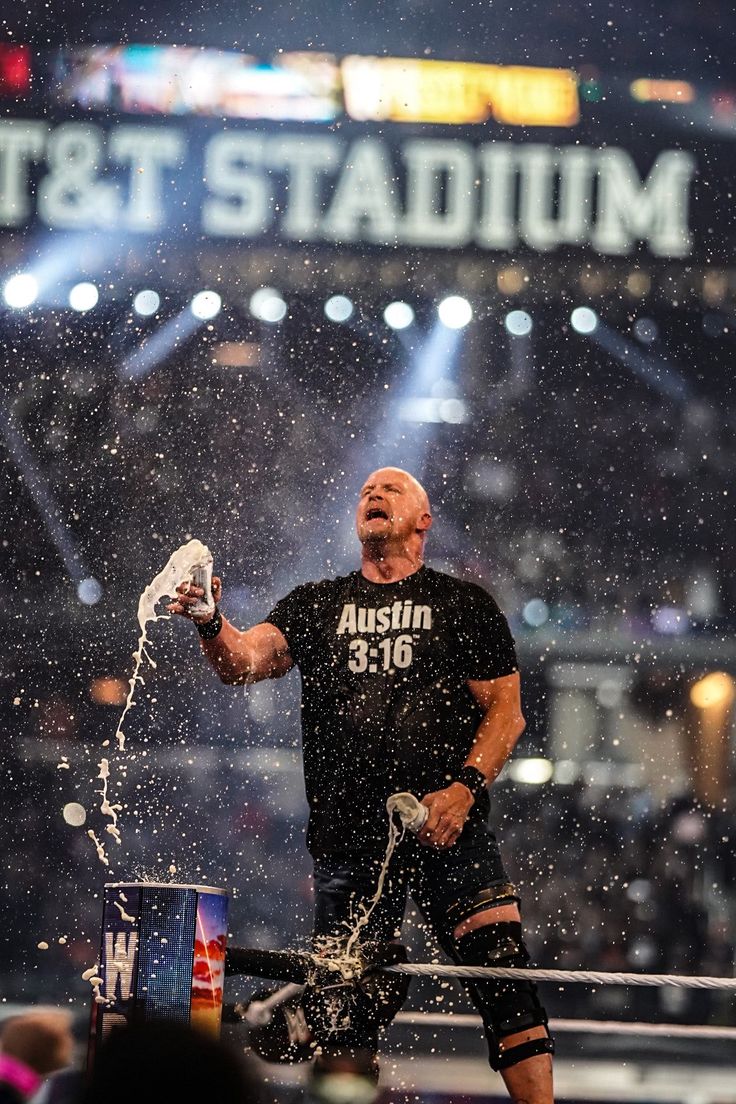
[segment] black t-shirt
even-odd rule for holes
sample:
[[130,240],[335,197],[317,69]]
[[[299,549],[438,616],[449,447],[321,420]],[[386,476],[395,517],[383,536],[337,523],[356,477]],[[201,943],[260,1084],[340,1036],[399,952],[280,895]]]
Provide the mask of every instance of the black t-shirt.
[[[275,606],[266,619],[283,633],[302,678],[302,723],[305,784],[310,813],[307,843],[313,854],[336,852],[382,852],[386,836],[385,799],[393,792],[409,790],[419,797],[445,787],[464,763],[483,715],[465,682],[498,678],[519,670],[513,640],[506,620],[491,595],[481,587],[423,566],[407,578],[388,584],[370,582],[359,571],[340,578],[298,586]],[[486,818],[489,805],[481,800],[470,815]]]

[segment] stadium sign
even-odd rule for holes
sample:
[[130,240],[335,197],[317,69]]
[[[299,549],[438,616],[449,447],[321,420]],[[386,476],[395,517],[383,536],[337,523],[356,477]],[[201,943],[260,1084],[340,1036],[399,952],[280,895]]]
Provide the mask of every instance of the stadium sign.
[[693,243],[689,223],[690,195],[696,172],[695,155],[675,148],[652,155],[644,173],[626,148],[502,141],[473,142],[455,137],[387,137],[364,133],[350,137],[313,129],[289,132],[237,127],[204,134],[172,125],[119,124],[106,127],[74,120],[51,126],[40,120],[0,120],[0,227],[21,228],[36,219],[55,230],[110,230],[149,235],[188,231],[218,240],[304,242],[422,248],[547,251],[575,245],[602,255],[627,255],[644,246],[654,257],[681,258],[690,255]]

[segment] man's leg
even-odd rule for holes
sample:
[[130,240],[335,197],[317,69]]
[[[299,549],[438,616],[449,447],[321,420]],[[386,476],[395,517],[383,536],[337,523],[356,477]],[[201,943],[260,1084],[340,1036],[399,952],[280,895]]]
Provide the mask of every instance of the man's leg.
[[[331,946],[333,938],[345,944],[363,906],[368,904],[374,895],[381,863],[360,857],[328,856],[314,861],[315,908],[313,941],[316,951],[324,949],[328,954],[336,952],[337,946]],[[404,994],[388,993],[391,988],[406,988],[406,979],[385,977],[384,984],[385,992],[373,994],[365,1007],[356,999],[366,997],[366,993],[352,994],[350,1024],[342,1031],[317,1032],[317,1041],[323,1052],[334,1056],[349,1052],[362,1062],[368,1052],[376,1059],[378,1031],[375,1020],[380,1018],[380,1008],[401,1004]],[[400,930],[406,899],[406,887],[400,863],[395,860],[390,868],[383,893],[361,933],[361,943],[387,944],[395,940]]]
[[[458,964],[489,966],[525,966],[529,959],[522,937],[519,903],[515,889],[507,882],[495,838],[485,824],[469,824],[457,844],[445,852],[423,848],[417,854],[420,875],[414,896],[447,954]],[[465,986],[482,1017],[488,1044],[490,1066],[501,1073],[512,1099],[527,1104],[550,1104],[553,1099],[551,1055],[554,1047],[548,1031],[546,1015],[532,982],[478,981]]]
[[[470,995],[482,1015],[489,1048],[490,1065],[501,1073],[512,1100],[529,1104],[550,1104],[553,1100],[552,1065],[551,1055],[553,1046],[547,1027],[546,1015],[537,995],[536,987],[530,982],[479,981],[467,985]],[[503,966],[525,966],[529,959],[521,934],[521,918],[513,887],[504,885],[489,888],[472,901],[458,903],[454,910],[451,945],[447,948],[456,962],[468,965]]]

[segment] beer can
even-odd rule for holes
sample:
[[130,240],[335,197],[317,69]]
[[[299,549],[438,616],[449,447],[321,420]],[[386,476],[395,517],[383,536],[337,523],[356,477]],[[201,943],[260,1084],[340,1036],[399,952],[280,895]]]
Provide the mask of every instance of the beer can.
[[193,567],[191,575],[191,585],[201,588],[204,593],[202,598],[198,599],[196,603],[189,607],[189,612],[196,615],[210,613],[214,610],[215,604],[212,592],[212,579],[213,561],[210,559],[203,564]]

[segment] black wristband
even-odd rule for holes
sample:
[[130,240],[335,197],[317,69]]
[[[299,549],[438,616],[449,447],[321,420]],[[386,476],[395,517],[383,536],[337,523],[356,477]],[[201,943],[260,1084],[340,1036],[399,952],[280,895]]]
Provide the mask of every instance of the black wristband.
[[199,634],[202,639],[209,640],[214,639],[221,631],[223,622],[219,607],[215,606],[215,611],[213,616],[208,622],[195,622]]
[[458,782],[467,787],[476,802],[487,790],[487,780],[481,771],[474,767],[466,765],[454,776],[453,781]]

